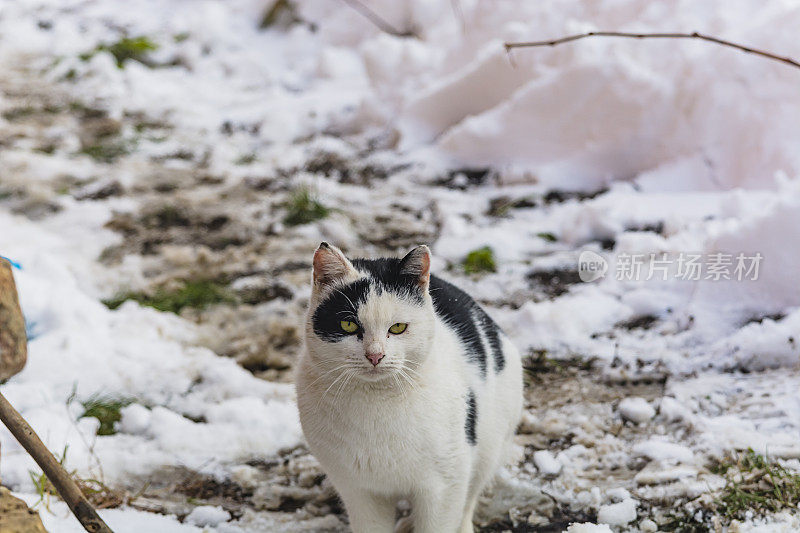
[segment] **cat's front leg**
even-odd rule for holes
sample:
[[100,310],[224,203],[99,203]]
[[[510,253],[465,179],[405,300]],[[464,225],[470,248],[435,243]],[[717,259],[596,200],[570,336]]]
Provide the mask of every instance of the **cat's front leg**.
[[344,488],[336,487],[344,503],[353,533],[390,533],[394,532],[396,513],[396,503],[394,499],[384,496],[378,495],[356,488]]
[[467,482],[449,484],[442,484],[436,487],[427,487],[416,494],[412,497],[412,512],[414,528],[414,533],[460,533],[466,504]]

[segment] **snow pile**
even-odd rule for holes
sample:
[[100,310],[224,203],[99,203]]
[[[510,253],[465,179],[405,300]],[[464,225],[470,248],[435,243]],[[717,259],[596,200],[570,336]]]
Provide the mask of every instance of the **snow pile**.
[[[281,448],[296,445],[302,438],[291,387],[258,380],[231,360],[194,346],[194,328],[184,320],[130,303],[112,312],[81,287],[96,268],[96,247],[109,241],[110,234],[101,233],[91,240],[62,243],[58,234],[22,218],[0,213],[0,248],[21,263],[24,269],[15,272],[25,319],[35,324],[36,337],[29,342],[29,360],[24,370],[3,387],[3,394],[24,415],[51,450],[66,450],[65,465],[88,477],[103,476],[107,483],[120,483],[175,463],[203,472],[224,474],[226,466],[248,458],[269,457]],[[0,434],[4,451],[3,480],[18,490],[34,491],[29,471],[39,470],[4,427]],[[96,439],[97,419],[78,417],[84,412],[81,403],[93,399],[123,400],[132,403],[123,409],[118,434]],[[80,214],[68,209],[50,221],[54,228],[69,228],[72,218]]]
[[504,41],[543,40],[589,30],[704,32],[790,56],[800,54],[793,36],[800,10],[775,0],[760,5],[756,14],[751,5],[733,9],[727,1],[707,2],[701,8],[689,0],[665,5],[628,0],[609,6],[590,1],[485,4],[477,1],[459,2],[457,7],[449,1],[395,3],[384,0],[371,0],[364,3],[400,31],[412,31],[422,39],[406,39],[382,33],[357,12],[330,3],[304,4],[302,15],[317,24],[328,41],[360,51],[376,98],[388,103],[381,112],[397,126],[404,148],[435,146],[437,154],[461,166],[489,166],[511,170],[524,180],[536,180],[552,187],[590,189],[649,172],[693,171],[694,190],[773,187],[778,169],[794,175],[800,168],[796,147],[800,139],[794,126],[800,117],[800,106],[793,94],[797,73],[785,66],[701,42],[594,39],[550,48],[516,49],[508,59],[502,45]]

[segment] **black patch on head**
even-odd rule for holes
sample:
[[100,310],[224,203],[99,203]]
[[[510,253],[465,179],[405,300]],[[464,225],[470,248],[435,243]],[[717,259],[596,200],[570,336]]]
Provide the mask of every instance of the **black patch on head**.
[[351,262],[356,269],[368,273],[369,277],[360,279],[346,285],[335,287],[313,312],[312,323],[315,334],[322,339],[329,342],[337,342],[350,335],[358,335],[360,339],[364,332],[359,328],[358,332],[350,334],[342,330],[340,323],[344,319],[358,323],[357,313],[360,306],[365,300],[370,290],[374,288],[379,294],[383,291],[387,291],[420,304],[424,301],[421,287],[417,275],[401,274],[402,260],[395,258],[372,259],[356,259]]
[[[357,270],[367,273],[369,277],[335,288],[319,305],[311,318],[315,335],[328,342],[337,342],[352,334],[342,331],[340,324],[343,319],[358,323],[357,314],[359,306],[364,302],[370,290],[374,288],[377,292],[387,291],[421,305],[425,299],[417,275],[402,273],[404,260],[397,258],[381,258],[377,259],[356,259],[351,262]],[[457,287],[431,274],[429,290],[436,314],[457,333],[469,361],[477,365],[481,376],[485,378],[487,373],[487,350],[481,335],[485,336],[493,361],[494,372],[499,373],[505,366],[499,327],[469,295]],[[364,334],[360,328],[355,334],[360,337]]]
[[348,333],[341,329],[340,322],[344,320],[351,321],[358,323],[357,314],[358,307],[363,303],[370,289],[370,279],[363,278],[349,284],[334,288],[315,310],[312,317],[312,323],[315,334],[322,339],[329,342],[337,342],[350,335],[363,335],[361,328],[355,333]]
[[356,259],[351,262],[357,270],[367,272],[378,289],[394,293],[401,297],[409,299],[420,304],[423,302],[423,296],[422,289],[419,285],[419,276],[401,273],[403,266],[402,258],[380,258],[378,259]]
[[485,335],[492,353],[495,372],[499,372],[504,368],[505,362],[500,339],[500,328],[484,310],[465,292],[453,285],[435,276],[431,276],[430,291],[436,313],[456,332],[464,347],[469,361],[477,364],[482,377],[486,377],[487,367],[487,354],[480,333]]
[[470,389],[468,394],[467,401],[465,427],[466,441],[471,445],[476,445],[477,441],[476,433],[477,411],[477,404],[474,392]]

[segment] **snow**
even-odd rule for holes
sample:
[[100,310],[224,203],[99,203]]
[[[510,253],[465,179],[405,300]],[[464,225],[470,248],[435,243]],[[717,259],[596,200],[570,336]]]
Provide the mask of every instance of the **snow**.
[[691,450],[685,446],[659,439],[651,439],[635,445],[633,448],[634,453],[648,458],[652,460],[667,461],[671,460],[688,463],[693,461],[693,454]]
[[[54,452],[66,452],[66,467],[122,486],[175,466],[226,479],[249,472],[247,462],[273,459],[278,451],[303,444],[291,385],[264,381],[203,345],[201,328],[185,319],[127,303],[113,312],[99,302],[119,289],[144,287],[155,262],[133,253],[112,268],[97,259],[122,237],[104,226],[114,213],[137,213],[142,205],[126,195],[88,202],[55,192],[62,180],[76,180],[88,194],[115,180],[129,190],[144,186],[150,160],[184,149],[204,160],[203,172],[232,184],[284,173],[344,210],[315,225],[290,230],[265,206],[260,230],[292,242],[265,255],[300,254],[310,242],[328,239],[355,250],[376,251],[350,216],[390,210],[392,203],[431,207],[432,219],[409,217],[437,229],[432,245],[435,270],[453,278],[485,304],[523,352],[599,360],[599,379],[616,383],[636,378],[634,368],[668,377],[659,395],[641,397],[620,391],[616,413],[643,432],[625,446],[596,431],[606,413],[590,408],[558,423],[526,413],[522,429],[527,435],[550,430],[571,444],[549,451],[534,442],[533,464],[578,509],[597,511],[599,520],[619,527],[636,519],[636,499],[590,488],[579,475],[594,459],[646,462],[624,490],[696,490],[705,460],[748,448],[787,460],[800,458],[800,404],[797,399],[800,290],[794,273],[800,258],[800,141],[796,70],[762,58],[697,41],[590,39],[555,47],[504,51],[503,41],[541,39],[596,29],[640,31],[703,31],[788,56],[800,57],[796,36],[800,10],[793,2],[670,2],[568,0],[519,3],[371,0],[366,3],[397,29],[413,29],[419,38],[401,38],[381,32],[358,12],[333,2],[301,2],[297,12],[306,23],[259,31],[264,1],[135,0],[123,11],[111,0],[86,3],[40,0],[8,4],[0,21],[3,112],[13,94],[51,91],[72,104],[104,109],[114,121],[137,114],[169,126],[167,139],[137,138],[137,149],[114,165],[100,165],[79,152],[83,140],[62,123],[41,125],[43,138],[66,137],[49,155],[27,137],[33,127],[0,117],[2,190],[24,190],[29,200],[59,208],[42,217],[0,198],[0,252],[24,265],[16,274],[24,313],[35,328],[26,369],[1,388]],[[619,279],[623,254],[643,254],[643,272],[653,265],[650,254],[761,254],[758,280]],[[223,510],[197,507],[185,522],[128,508],[102,511],[116,531],[196,531],[195,525],[224,528]],[[302,170],[311,152],[334,153],[349,162],[372,150],[369,161],[400,169],[370,188]],[[581,252],[609,261],[605,275],[591,282],[569,283],[565,295],[531,298],[531,272],[574,271]],[[121,70],[107,51],[82,61],[79,56],[119,37],[120,27],[129,35],[147,35],[160,45],[154,69],[129,59]],[[1,430],[3,482],[22,494],[34,491],[29,472],[39,471],[6,430]],[[114,435],[96,437],[97,420],[81,418],[81,403],[95,397],[127,399]],[[499,270],[479,279],[459,275],[455,266],[470,250],[492,245]],[[799,528],[796,517],[777,515],[739,525],[741,531],[791,531]],[[431,186],[452,170],[491,168],[497,177],[475,187],[462,171],[452,189]],[[489,201],[501,196],[534,199],[536,206],[513,209],[499,217],[487,216]],[[58,503],[55,514],[43,513],[47,527],[57,532],[77,530]],[[163,254],[176,264],[199,261],[177,246]],[[552,190],[579,192],[586,197],[544,201]],[[611,531],[605,525],[573,524],[568,532]],[[163,168],[189,172],[192,164],[175,158]],[[236,290],[261,282],[254,276],[233,282]],[[258,155],[250,166],[235,164],[244,153]],[[625,327],[643,316],[653,320],[649,327]],[[297,300],[308,296],[306,286],[295,287]]]
[[638,504],[633,498],[628,498],[618,503],[604,505],[599,508],[597,519],[599,523],[606,524],[613,526],[623,526],[635,520],[637,515],[636,509]]
[[572,524],[566,529],[566,533],[611,533],[612,531],[608,526],[604,524],[576,523],[577,524]]
[[230,520],[231,516],[229,512],[226,511],[219,506],[199,506],[194,508],[186,518],[186,522],[190,524],[203,527],[204,526],[216,526],[223,522]]
[[630,397],[622,400],[618,406],[618,410],[621,416],[626,420],[636,423],[643,423],[652,419],[655,415],[655,410],[645,399],[637,397]]
[[534,452],[533,459],[534,463],[541,473],[545,475],[552,475],[554,476],[559,474],[562,468],[562,464],[558,460],[550,451],[545,450]]
[[[99,510],[99,515],[113,531],[120,533],[135,533],[145,531],[157,531],[161,533],[200,533],[205,530],[189,524],[182,524],[173,516],[167,516],[145,512],[129,508]],[[70,512],[66,504],[60,501],[51,501],[49,504],[50,512],[39,512],[44,526],[48,532],[69,533],[83,533],[85,530]],[[33,506],[37,500],[37,496],[28,494],[13,494]]]

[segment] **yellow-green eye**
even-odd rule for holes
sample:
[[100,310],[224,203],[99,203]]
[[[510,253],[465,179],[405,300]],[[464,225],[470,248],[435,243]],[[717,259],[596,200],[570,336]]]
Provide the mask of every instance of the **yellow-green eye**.
[[403,333],[406,329],[408,324],[406,323],[396,323],[389,328],[389,332],[393,334],[399,334]]
[[340,325],[343,330],[348,333],[353,333],[357,331],[358,327],[357,323],[350,321],[346,321],[344,320],[340,322]]

